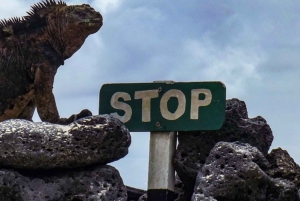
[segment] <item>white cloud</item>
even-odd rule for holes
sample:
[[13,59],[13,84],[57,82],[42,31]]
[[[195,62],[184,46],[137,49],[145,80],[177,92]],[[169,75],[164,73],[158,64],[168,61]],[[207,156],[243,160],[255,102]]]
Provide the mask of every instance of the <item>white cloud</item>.
[[124,1],[125,0],[95,0],[90,3],[95,7],[95,9],[100,11],[101,14],[105,15],[117,9],[121,6]]
[[216,80],[223,81],[228,90],[227,93],[229,97],[236,96],[241,96],[245,91],[245,87],[249,82],[260,81],[261,77],[258,72],[258,66],[265,60],[264,53],[258,49],[254,50],[243,47],[236,47],[228,46],[221,48],[212,43],[209,37],[201,40],[193,40],[193,39],[185,41],[183,46],[185,56],[185,60],[180,63],[175,70],[171,71],[170,78],[177,80],[187,79],[196,81],[203,80],[211,81]]

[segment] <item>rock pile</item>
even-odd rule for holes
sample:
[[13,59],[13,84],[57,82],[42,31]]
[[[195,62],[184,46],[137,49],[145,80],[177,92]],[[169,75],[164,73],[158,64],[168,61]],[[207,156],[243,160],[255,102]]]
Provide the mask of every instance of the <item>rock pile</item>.
[[[112,200],[119,201],[125,201],[129,199],[137,200],[138,195],[145,192],[137,189],[126,188],[117,170],[106,164],[124,157],[128,152],[128,148],[131,142],[129,131],[120,121],[107,115],[97,115],[80,119],[66,126],[47,123],[35,123],[24,120],[12,119],[0,123],[0,201],[52,201],[56,200],[69,201],[85,201],[89,200],[100,201]],[[262,201],[300,201],[298,190],[300,186],[300,168],[289,155],[286,151],[279,148],[268,153],[273,139],[273,134],[265,119],[261,117],[249,118],[245,103],[237,99],[232,99],[227,101],[225,124],[217,131],[179,132],[178,137],[179,143],[174,158],[175,169],[177,173],[176,184],[177,201],[245,201],[249,200]],[[138,200],[147,200],[146,194]],[[128,197],[128,192],[135,196]]]
[[63,200],[83,201],[87,200],[102,201],[108,200],[127,201],[127,192],[119,173],[116,169],[106,164],[117,160],[125,156],[128,152],[128,148],[131,142],[129,131],[120,121],[107,115],[98,115],[80,119],[66,126],[47,123],[35,123],[24,120],[12,119],[0,123],[0,200],[7,201],[43,201]]
[[196,180],[195,191],[192,197],[191,201],[212,200],[230,200],[234,201],[243,200],[265,201],[269,200],[294,201],[299,200],[297,185],[290,180],[279,177],[275,178],[265,172],[273,172],[268,161],[258,149],[246,143],[234,142],[218,142],[211,151],[202,168],[199,172]]
[[245,103],[237,99],[227,100],[226,107],[226,116],[224,125],[219,131],[179,132],[178,137],[179,143],[174,158],[175,167],[178,177],[176,184],[178,196],[177,201],[205,201],[222,200],[235,201],[246,200],[265,201],[300,201],[298,191],[300,183],[300,168],[289,155],[287,152],[279,148],[272,151],[268,154],[273,138],[272,132],[265,119],[259,116],[254,118],[248,118],[247,109]]

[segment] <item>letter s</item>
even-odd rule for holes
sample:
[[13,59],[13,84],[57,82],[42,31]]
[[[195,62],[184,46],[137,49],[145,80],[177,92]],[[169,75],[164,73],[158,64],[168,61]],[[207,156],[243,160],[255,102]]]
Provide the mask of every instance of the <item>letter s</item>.
[[126,113],[122,116],[118,115],[117,112],[109,114],[112,116],[116,118],[117,118],[124,123],[128,122],[131,118],[132,114],[132,108],[127,104],[123,102],[119,102],[119,100],[117,99],[121,98],[125,101],[127,101],[131,100],[131,98],[129,94],[124,92],[115,92],[111,98],[111,102],[110,100],[111,106],[115,109],[122,110]]

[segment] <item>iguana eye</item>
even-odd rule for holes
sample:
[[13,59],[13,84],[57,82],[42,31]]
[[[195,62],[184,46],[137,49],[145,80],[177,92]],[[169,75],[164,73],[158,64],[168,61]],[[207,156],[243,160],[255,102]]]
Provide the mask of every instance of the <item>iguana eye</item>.
[[76,14],[77,15],[81,17],[85,17],[86,15],[86,13],[81,11],[77,11]]

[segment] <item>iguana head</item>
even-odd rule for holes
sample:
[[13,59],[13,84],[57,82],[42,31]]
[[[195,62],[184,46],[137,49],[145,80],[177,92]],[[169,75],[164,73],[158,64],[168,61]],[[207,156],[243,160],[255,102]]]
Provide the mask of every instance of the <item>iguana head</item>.
[[60,0],[56,2],[55,0],[46,0],[44,1],[33,5],[31,11],[27,12],[29,15],[19,18],[12,18],[8,20],[4,20],[0,21],[0,40],[10,40],[10,38],[20,38],[24,36],[27,38],[32,38],[36,41],[50,43],[53,47],[64,60],[72,56],[82,45],[88,36],[98,31],[103,24],[103,20],[101,14],[93,9],[92,7],[87,4],[67,6],[65,2]]
[[64,14],[65,21],[65,25],[72,29],[81,30],[86,32],[89,34],[96,33],[94,32],[98,31],[102,24],[102,17],[99,12],[96,12],[90,5],[86,4],[81,4],[83,5],[67,6],[62,8],[60,12]]
[[89,35],[94,33],[98,31],[104,22],[100,13],[95,11],[92,7],[87,4],[83,4],[79,5],[67,6],[68,5],[61,6],[57,6],[54,12],[48,12],[46,15],[46,19],[48,26],[44,29],[48,32],[49,40],[55,43],[58,41],[54,41],[58,39],[63,46],[61,50],[63,55],[63,58],[66,59],[72,56],[81,46]]

